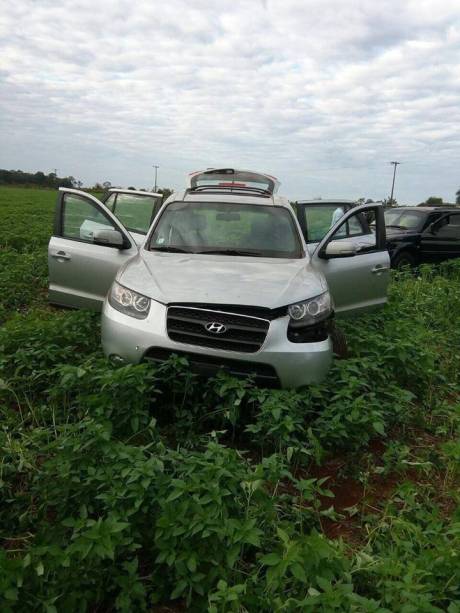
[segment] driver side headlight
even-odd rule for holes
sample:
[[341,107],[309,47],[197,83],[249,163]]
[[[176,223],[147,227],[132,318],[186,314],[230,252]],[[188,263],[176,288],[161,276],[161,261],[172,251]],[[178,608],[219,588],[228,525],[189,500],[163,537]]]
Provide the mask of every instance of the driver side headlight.
[[125,314],[138,319],[145,319],[149,313],[151,301],[149,298],[125,287],[116,282],[114,282],[110,291],[109,298],[110,305],[117,310]]
[[327,318],[332,312],[332,302],[328,290],[322,294],[311,299],[293,304],[288,307],[288,311],[290,318],[289,327],[302,327],[314,324]]

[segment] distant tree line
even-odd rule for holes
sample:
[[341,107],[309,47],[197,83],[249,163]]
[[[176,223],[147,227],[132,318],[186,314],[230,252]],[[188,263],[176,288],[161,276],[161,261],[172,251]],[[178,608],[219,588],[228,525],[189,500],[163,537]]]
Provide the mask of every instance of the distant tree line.
[[[431,206],[451,206],[455,203],[445,202],[444,202],[442,197],[430,196],[432,197],[427,198],[426,201],[420,203],[416,206],[424,206],[428,205]],[[460,189],[456,194],[456,200],[455,204],[460,204]]]
[[65,177],[59,177],[54,173],[46,174],[40,171],[34,173],[30,173],[19,170],[12,170],[0,169],[0,185],[36,185],[42,187],[54,188],[63,187],[74,187],[77,183],[73,176]]
[[[45,188],[53,188],[64,187],[82,189],[89,191],[104,192],[112,187],[111,181],[97,182],[92,186],[84,188],[81,180],[76,180],[73,176],[63,177],[59,177],[54,173],[45,174],[44,172],[40,171],[33,173],[25,172],[21,170],[12,170],[0,169],[0,185],[12,185],[37,186]],[[172,190],[166,188],[156,190],[163,195],[163,201],[172,193]],[[127,189],[136,189],[133,185]],[[142,188],[138,188],[142,191],[150,191]]]

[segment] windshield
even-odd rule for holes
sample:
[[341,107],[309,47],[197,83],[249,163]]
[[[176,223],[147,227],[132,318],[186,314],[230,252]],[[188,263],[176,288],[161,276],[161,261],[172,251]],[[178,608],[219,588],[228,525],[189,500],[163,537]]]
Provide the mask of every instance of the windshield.
[[293,217],[287,209],[271,205],[258,205],[239,203],[199,202],[173,202],[163,211],[150,240],[149,250],[186,252],[191,253],[212,253],[226,255],[242,255],[279,258],[302,258],[302,249],[297,229],[294,223]]
[[400,210],[387,210],[384,214],[386,227],[394,227],[404,229],[418,229],[422,224],[425,217],[424,213],[417,211]]

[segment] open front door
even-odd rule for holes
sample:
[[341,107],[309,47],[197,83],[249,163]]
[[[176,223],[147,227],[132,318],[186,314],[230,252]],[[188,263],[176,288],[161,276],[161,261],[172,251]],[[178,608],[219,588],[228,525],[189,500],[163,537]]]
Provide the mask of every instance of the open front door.
[[48,246],[49,288],[49,300],[53,303],[71,307],[100,310],[104,299],[119,268],[138,251],[135,241],[118,219],[95,197],[79,190],[60,188],[56,209],[54,231]]
[[[343,215],[318,245],[312,256],[312,265],[325,275],[334,301],[336,313],[340,315],[354,314],[375,308],[384,304],[387,299],[387,288],[389,281],[390,259],[386,245],[385,226],[382,205],[370,204],[353,208]],[[372,213],[375,217],[375,232],[370,230],[364,214]]]

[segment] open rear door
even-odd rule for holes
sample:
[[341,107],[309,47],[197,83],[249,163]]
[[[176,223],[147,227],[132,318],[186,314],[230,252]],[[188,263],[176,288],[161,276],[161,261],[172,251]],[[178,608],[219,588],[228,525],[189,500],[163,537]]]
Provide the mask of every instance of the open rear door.
[[56,207],[54,231],[48,246],[49,288],[49,299],[51,303],[77,308],[89,308],[95,310],[100,310],[105,297],[119,268],[139,251],[134,239],[113,213],[96,198],[90,194],[74,189],[60,188]]
[[[312,265],[323,273],[327,280],[337,314],[344,315],[362,312],[381,306],[386,302],[390,268],[390,259],[386,245],[385,225],[382,205],[374,203],[353,208],[344,214],[319,243],[312,256]],[[371,212],[375,218],[375,232],[371,231],[363,216]]]

